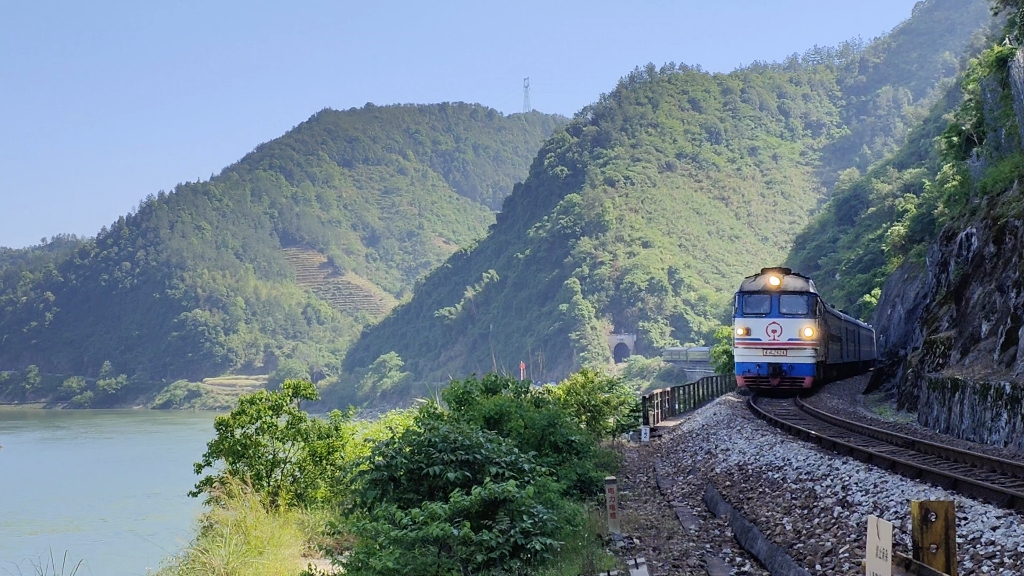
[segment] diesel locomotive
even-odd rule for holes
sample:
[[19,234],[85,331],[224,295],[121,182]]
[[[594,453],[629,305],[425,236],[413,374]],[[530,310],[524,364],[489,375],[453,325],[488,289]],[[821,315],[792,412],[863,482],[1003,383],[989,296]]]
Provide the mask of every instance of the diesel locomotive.
[[737,386],[757,390],[798,390],[811,388],[819,384],[860,374],[874,367],[876,359],[875,333],[872,327],[825,303],[819,295],[812,280],[787,268],[764,268],[757,274],[744,278],[734,297],[734,351]]

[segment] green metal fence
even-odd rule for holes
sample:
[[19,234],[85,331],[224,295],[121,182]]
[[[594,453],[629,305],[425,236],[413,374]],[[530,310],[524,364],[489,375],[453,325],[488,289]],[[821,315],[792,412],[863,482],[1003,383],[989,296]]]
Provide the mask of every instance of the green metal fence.
[[654,426],[667,419],[697,408],[710,400],[736,390],[736,379],[734,375],[717,375],[702,378],[697,381],[674,387],[655,390],[642,396],[643,426]]

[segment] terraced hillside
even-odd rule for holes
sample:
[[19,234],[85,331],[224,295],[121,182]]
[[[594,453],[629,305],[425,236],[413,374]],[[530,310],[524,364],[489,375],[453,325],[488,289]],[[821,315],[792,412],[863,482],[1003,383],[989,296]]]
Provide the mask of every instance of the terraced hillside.
[[371,282],[351,272],[343,273],[330,263],[327,256],[315,250],[301,247],[283,248],[284,257],[295,271],[296,284],[301,288],[311,290],[317,297],[331,305],[335,310],[351,314],[366,313],[375,319],[385,316],[398,302],[395,298],[378,288]]

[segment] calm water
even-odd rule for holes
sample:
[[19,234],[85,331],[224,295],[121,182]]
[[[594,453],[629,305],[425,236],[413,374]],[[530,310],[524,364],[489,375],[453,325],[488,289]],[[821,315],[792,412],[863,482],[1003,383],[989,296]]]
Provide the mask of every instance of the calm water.
[[77,576],[122,576],[142,574],[159,567],[160,561],[186,544],[202,506],[199,500],[185,496],[196,480],[191,468],[213,435],[213,414],[133,410],[93,411],[0,409],[0,575],[36,575],[36,566],[49,561],[51,549],[59,567],[65,550],[72,561],[84,560]]

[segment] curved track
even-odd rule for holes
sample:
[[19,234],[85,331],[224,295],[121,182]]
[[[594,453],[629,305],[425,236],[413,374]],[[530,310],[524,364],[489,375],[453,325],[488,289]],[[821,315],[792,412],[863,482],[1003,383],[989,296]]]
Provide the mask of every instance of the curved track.
[[817,443],[823,447],[893,471],[910,478],[923,481],[970,496],[986,500],[1003,507],[1024,511],[1024,464],[973,453],[848,421],[807,406],[797,398],[781,399],[754,396],[748,402],[750,409],[757,415],[775,426],[803,439]]

